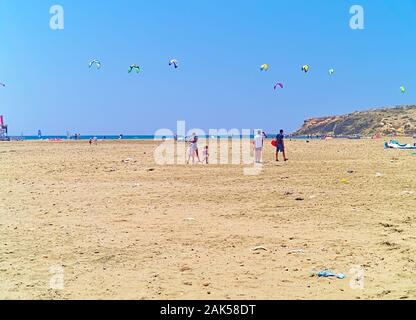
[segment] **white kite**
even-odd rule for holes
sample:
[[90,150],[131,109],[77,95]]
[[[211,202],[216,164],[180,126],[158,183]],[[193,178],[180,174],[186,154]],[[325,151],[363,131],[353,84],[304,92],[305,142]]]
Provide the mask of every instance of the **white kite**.
[[173,65],[176,70],[178,68],[178,64],[179,64],[178,60],[174,59],[173,59],[169,61],[169,66],[172,66]]

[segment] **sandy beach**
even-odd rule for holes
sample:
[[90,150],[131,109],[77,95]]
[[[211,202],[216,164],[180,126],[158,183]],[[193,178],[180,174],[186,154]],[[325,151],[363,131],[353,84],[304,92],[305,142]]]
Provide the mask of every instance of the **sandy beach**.
[[[240,165],[157,166],[152,155],[158,144],[152,141],[107,141],[91,147],[87,142],[0,142],[0,299],[416,299],[416,177],[415,172],[416,156],[409,151],[383,149],[383,140],[319,140],[313,141],[287,141],[288,163],[275,163],[273,147],[268,142],[262,173],[257,176],[245,176]],[[63,267],[64,289],[59,290],[49,287],[55,266]],[[324,269],[346,274],[346,279],[320,278],[311,275]],[[364,288],[357,288],[354,270],[358,265],[364,272]]]

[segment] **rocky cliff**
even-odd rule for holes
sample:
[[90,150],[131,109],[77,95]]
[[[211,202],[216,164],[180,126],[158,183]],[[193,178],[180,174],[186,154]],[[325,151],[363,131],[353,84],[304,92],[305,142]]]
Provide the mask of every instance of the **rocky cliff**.
[[305,121],[302,127],[294,135],[344,135],[349,136],[354,135],[369,136],[373,136],[377,134],[386,135],[405,135],[412,136],[416,134],[416,106],[398,106],[400,107],[375,109],[367,111],[355,112],[350,114],[309,119]]

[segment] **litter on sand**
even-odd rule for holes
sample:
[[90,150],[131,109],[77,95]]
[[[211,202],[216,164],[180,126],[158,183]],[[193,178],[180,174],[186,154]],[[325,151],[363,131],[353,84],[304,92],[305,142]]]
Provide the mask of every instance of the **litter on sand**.
[[293,250],[288,253],[289,254],[305,254],[305,251],[302,249],[298,250]]
[[262,246],[259,246],[255,247],[251,249],[253,252],[260,251],[269,251],[266,247]]
[[336,277],[337,279],[341,279],[341,280],[346,278],[346,276],[345,275],[341,273],[337,274],[332,272],[333,271],[328,270],[324,270],[318,273],[317,274],[318,277]]

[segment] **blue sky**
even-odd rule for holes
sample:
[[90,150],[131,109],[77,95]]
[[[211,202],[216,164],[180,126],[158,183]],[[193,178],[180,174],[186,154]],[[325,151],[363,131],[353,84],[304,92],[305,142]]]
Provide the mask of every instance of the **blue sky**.
[[[414,66],[416,47],[416,2],[412,0],[357,1],[331,0],[178,0],[121,0],[117,1],[83,0],[0,0],[0,81],[8,86],[0,89],[0,113],[5,115],[11,134],[36,134],[39,128],[46,134],[65,134],[67,130],[84,134],[151,134],[161,128],[175,128],[177,120],[185,120],[188,128],[262,128],[271,132],[284,127],[288,131],[295,130],[309,117],[338,114],[375,107],[415,103],[416,85]],[[349,28],[350,7],[355,4],[363,6],[365,13],[365,30],[353,30]],[[65,30],[51,30],[49,8],[56,4],[63,6],[65,13]],[[91,59],[99,59],[104,66],[99,71],[87,69]],[[128,66],[135,63],[143,67],[140,75],[127,73]],[[180,70],[169,69],[168,60],[176,57],[180,62]],[[282,82],[286,87],[278,93],[272,90],[275,82]],[[302,64],[309,64],[312,68],[307,76],[300,71]],[[267,73],[259,72],[259,66],[265,62],[271,66]],[[335,68],[336,74],[332,77],[327,76],[329,68]],[[407,94],[400,94],[400,85],[406,85]]]

